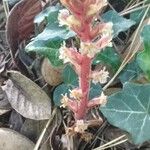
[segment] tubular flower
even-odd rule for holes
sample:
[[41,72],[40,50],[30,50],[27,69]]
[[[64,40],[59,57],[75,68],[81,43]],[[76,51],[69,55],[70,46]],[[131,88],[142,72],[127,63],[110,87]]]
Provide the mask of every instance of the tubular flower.
[[101,106],[105,106],[107,102],[107,96],[102,92],[99,98],[100,104]]
[[84,120],[77,120],[76,123],[76,127],[75,125],[74,131],[80,133],[84,133],[87,128],[88,128],[88,124],[85,123]]
[[67,97],[67,93],[64,94],[66,95],[62,95],[61,103],[62,105],[60,107],[66,108],[68,105],[69,98]]
[[94,0],[94,3],[90,4],[92,5],[89,5],[87,13],[88,16],[92,16],[96,14],[106,5],[107,5],[107,0]]
[[81,100],[82,96],[82,90],[78,88],[75,89],[71,90],[70,91],[70,98],[76,99],[77,100]]
[[80,26],[80,22],[72,15],[70,13],[67,9],[63,9],[61,10],[60,10],[58,15],[59,25],[61,26],[66,25],[70,28],[77,26]]
[[91,42],[88,42],[84,43],[86,42],[81,42],[80,46],[80,50],[81,54],[86,55],[91,58],[93,58],[95,55],[96,54],[100,51],[99,50],[95,45],[95,44]]
[[101,49],[107,46],[112,46],[112,42],[111,44],[113,30],[112,29],[113,25],[110,21],[109,23],[106,23],[104,28],[101,30],[100,31],[99,35],[100,34],[101,34],[101,38],[97,41],[95,45],[96,45],[97,49],[99,47]]
[[102,36],[108,36],[108,37],[112,36],[113,31],[112,26],[113,28],[113,23],[111,22],[107,22],[109,23],[105,23],[105,26],[101,32],[102,32]]
[[59,24],[60,26],[67,25],[66,20],[70,15],[70,12],[66,9],[62,9],[61,11],[60,9],[58,16]]
[[105,66],[102,70],[98,71],[93,71],[91,75],[92,81],[95,85],[97,83],[100,82],[102,84],[106,83],[107,81],[108,76],[109,78],[109,72],[105,70]]
[[71,62],[70,58],[68,56],[67,51],[68,49],[65,45],[65,41],[62,46],[61,46],[59,50],[60,56],[59,54],[59,59],[62,59],[64,63],[66,63]]

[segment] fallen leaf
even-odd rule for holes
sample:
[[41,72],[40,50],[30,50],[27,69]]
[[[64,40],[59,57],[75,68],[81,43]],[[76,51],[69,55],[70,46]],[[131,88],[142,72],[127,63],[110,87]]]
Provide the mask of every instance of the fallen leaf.
[[2,115],[11,110],[11,107],[7,98],[7,96],[5,92],[3,91],[1,87],[0,88],[0,115]]
[[12,107],[13,108],[24,117],[32,119],[39,120],[49,119],[51,115],[51,101],[50,99],[44,91],[37,85],[32,81],[20,73],[16,71],[9,71],[8,75],[10,78],[7,82],[3,89],[6,93],[9,101]]
[[11,149],[16,150],[33,150],[34,146],[34,143],[28,139],[24,136],[15,131],[14,131],[10,129],[4,128],[0,128],[0,149],[3,150],[13,150]]
[[29,37],[34,30],[34,25],[33,21],[35,16],[42,10],[41,2],[38,0],[21,0],[20,2],[16,4],[10,12],[7,22],[6,27],[7,40],[9,45],[12,52],[13,57],[14,56],[18,48],[19,43],[23,40]]

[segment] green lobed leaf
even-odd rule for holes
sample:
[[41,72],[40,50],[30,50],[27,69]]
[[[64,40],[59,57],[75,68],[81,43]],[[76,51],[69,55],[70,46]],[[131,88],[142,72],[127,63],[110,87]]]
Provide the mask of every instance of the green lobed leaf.
[[113,29],[114,37],[115,37],[121,32],[128,30],[131,26],[135,25],[136,22],[130,19],[126,19],[119,15],[116,11],[111,10],[107,12],[102,15],[102,19],[106,22],[112,22],[113,24]]
[[59,49],[63,41],[68,39],[71,37],[75,36],[75,33],[67,28],[63,26],[64,27],[60,27],[57,19],[60,8],[61,7],[55,6],[51,6],[53,7],[50,7],[46,10],[42,10],[44,11],[35,18],[35,23],[39,23],[41,21],[45,18],[46,18],[48,23],[42,33],[41,33],[33,39],[32,40],[26,47],[26,51],[29,52],[36,52],[39,54],[43,55],[49,59],[53,66],[59,66],[63,64],[61,60],[59,58]]
[[131,62],[123,69],[123,70],[119,76],[119,78],[121,82],[121,83],[125,83],[125,82],[133,80],[139,78],[142,73],[142,71],[138,64],[136,60],[135,60]]
[[142,32],[141,35],[144,45],[144,50],[137,55],[137,61],[140,67],[143,71],[149,80],[150,80],[150,25],[148,25],[144,27]]
[[59,58],[59,52],[58,50],[60,46],[60,43],[57,41],[50,42],[48,43],[44,41],[40,40],[42,41],[35,41],[31,42],[26,46],[26,50],[28,50],[28,52],[32,52],[36,51],[37,53],[42,55],[48,58],[50,61],[54,66],[58,66],[63,65],[62,59],[61,61]]
[[106,64],[110,66],[115,73],[118,69],[121,63],[121,59],[117,52],[116,52],[114,48],[110,47],[106,47],[108,48],[105,48],[105,50],[97,54],[97,55],[93,62],[94,65],[101,63],[102,63]]
[[104,115],[108,120],[111,124],[129,132],[132,136],[132,138],[135,144],[139,144],[144,142],[150,140],[150,92],[150,84],[141,85],[139,84],[131,83],[127,82],[124,86],[122,91],[109,96],[108,101],[108,102],[105,107],[101,107],[100,109]]

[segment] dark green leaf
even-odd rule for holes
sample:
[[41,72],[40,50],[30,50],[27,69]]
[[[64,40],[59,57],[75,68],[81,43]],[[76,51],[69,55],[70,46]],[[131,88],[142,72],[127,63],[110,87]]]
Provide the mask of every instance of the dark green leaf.
[[113,27],[114,37],[116,37],[119,33],[127,30],[136,23],[135,22],[135,21],[128,19],[126,19],[119,15],[116,11],[111,10],[107,12],[102,16],[102,19],[106,22],[111,22],[113,23]]
[[66,94],[64,93],[69,93],[69,89],[71,89],[71,87],[66,84],[62,84],[57,87],[56,88],[54,91],[53,96],[53,100],[55,104],[55,105],[60,106],[61,105],[60,100],[62,99],[62,95]]
[[94,65],[101,63],[107,64],[108,65],[112,68],[115,73],[119,67],[121,63],[121,59],[119,55],[118,56],[118,52],[117,54],[114,49],[110,47],[107,47],[105,50],[97,54],[97,55],[93,62]]
[[78,77],[76,73],[70,65],[68,65],[64,68],[63,73],[63,82],[66,84],[75,84],[73,83],[78,81]]
[[122,91],[114,94],[109,97],[108,102],[105,107],[101,107],[100,109],[104,115],[112,125],[116,126],[127,131],[132,135],[133,141],[137,144],[143,143],[144,142],[150,140],[150,92],[150,84],[143,85],[132,83],[125,83]]
[[121,73],[119,77],[119,78],[122,83],[126,83],[125,82],[133,80],[138,78],[142,73],[142,71],[138,65],[135,59],[134,61],[133,61],[126,66]]
[[140,52],[137,56],[137,61],[140,67],[146,75],[149,80],[150,80],[150,25],[148,25],[144,27],[142,32],[141,36],[143,40],[144,46],[144,51]]
[[50,42],[48,43],[44,41],[40,40],[41,41],[33,41],[29,43],[26,47],[26,50],[28,50],[28,52],[37,52],[37,53],[42,55],[48,58],[52,64],[54,66],[58,66],[63,65],[62,59],[61,61],[59,58],[59,51],[58,51],[60,43],[58,42]]
[[90,100],[101,95],[102,89],[102,88],[100,84],[93,84],[92,82],[90,90],[89,97]]

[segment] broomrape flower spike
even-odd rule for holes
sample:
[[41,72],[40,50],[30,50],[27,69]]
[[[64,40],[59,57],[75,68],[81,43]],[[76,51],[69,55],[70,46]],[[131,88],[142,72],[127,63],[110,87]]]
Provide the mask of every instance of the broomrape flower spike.
[[74,47],[66,47],[64,42],[58,53],[60,54],[59,58],[63,60],[64,63],[70,63],[74,68],[78,76],[79,80],[79,87],[76,88],[70,91],[69,97],[68,99],[67,94],[63,95],[62,101],[62,107],[66,107],[72,111],[73,111],[75,120],[74,130],[81,133],[85,131],[88,127],[85,120],[88,110],[97,105],[104,105],[107,101],[107,96],[105,96],[103,92],[99,97],[95,97],[93,100],[89,100],[90,83],[91,79],[94,84],[99,82],[102,84],[106,83],[109,76],[109,72],[105,70],[105,66],[101,71],[92,71],[91,66],[92,66],[92,62],[97,53],[107,46],[111,46],[112,34],[112,23],[97,22],[93,26],[93,23],[96,19],[99,13],[102,9],[107,4],[107,0],[60,0],[63,5],[67,8],[60,11],[58,18],[60,26],[67,25],[70,29],[74,31],[80,40],[80,48],[78,49]]

